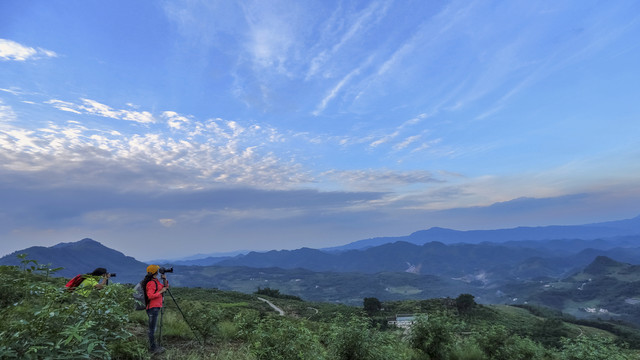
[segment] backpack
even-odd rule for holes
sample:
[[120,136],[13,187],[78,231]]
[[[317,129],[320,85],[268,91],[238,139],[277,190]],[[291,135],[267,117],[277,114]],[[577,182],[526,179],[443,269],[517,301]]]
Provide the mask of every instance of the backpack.
[[78,274],[67,282],[65,286],[67,291],[72,292],[82,283],[85,278],[83,274]]
[[[134,288],[133,296],[134,300],[134,309],[137,310],[145,310],[147,305],[147,302],[145,294],[146,289],[143,286],[141,280]],[[157,284],[154,280],[153,282],[155,283],[156,287],[156,292],[157,290]]]

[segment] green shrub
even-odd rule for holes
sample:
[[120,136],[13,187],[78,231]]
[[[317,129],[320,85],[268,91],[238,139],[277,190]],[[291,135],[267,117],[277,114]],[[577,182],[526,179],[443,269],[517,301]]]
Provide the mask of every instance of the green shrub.
[[417,350],[422,356],[422,358],[432,359],[449,359],[451,351],[455,343],[456,335],[461,330],[461,323],[457,322],[453,316],[444,312],[435,312],[427,317],[423,316],[419,316],[411,328],[409,340],[411,347]]
[[33,273],[40,268],[34,260],[28,260],[32,265],[21,270],[17,267],[1,267],[0,272],[0,282],[3,286],[2,291],[12,302],[4,302],[0,312],[0,352],[0,358],[19,358],[23,359],[50,358],[62,359],[69,358],[107,358],[120,355],[120,350],[127,353],[138,352],[138,345],[127,343],[132,334],[122,325],[128,323],[128,314],[131,308],[131,290],[117,284],[110,285],[99,291],[93,291],[86,297],[68,291],[48,278],[48,274],[44,276]]
[[318,360],[325,359],[325,351],[319,341],[318,335],[310,331],[305,325],[303,321],[295,321],[280,317],[278,318],[269,317],[260,321],[259,325],[255,329],[251,337],[251,352],[257,359],[264,360],[270,360],[274,359],[285,360],[300,360],[311,359]]
[[331,326],[328,338],[329,339],[328,346],[331,359],[344,360],[366,360],[409,359],[409,354],[408,349],[397,334],[393,332],[383,332],[378,329],[372,327],[369,319],[363,317],[353,316],[348,320],[340,316]]
[[487,356],[488,359],[502,360],[502,359],[525,360],[546,359],[547,353],[546,349],[541,345],[528,338],[513,334],[505,327],[500,325],[482,327],[474,336],[474,340]]
[[214,337],[218,330],[218,325],[222,318],[222,310],[217,306],[213,304],[194,301],[188,301],[182,306],[184,315],[192,329],[197,332],[199,336],[205,343],[209,340]]
[[595,336],[581,336],[574,338],[565,338],[561,340],[560,360],[600,360],[604,359],[609,360],[629,360],[637,358],[627,353],[625,349],[616,345],[613,339]]
[[471,340],[466,340],[457,343],[451,350],[450,355],[450,360],[486,360],[487,357],[479,346],[475,341]]

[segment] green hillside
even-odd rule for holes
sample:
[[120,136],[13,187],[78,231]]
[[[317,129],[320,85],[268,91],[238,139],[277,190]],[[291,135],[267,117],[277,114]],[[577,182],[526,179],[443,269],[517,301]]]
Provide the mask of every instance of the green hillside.
[[504,288],[510,297],[517,297],[517,303],[537,304],[553,308],[576,317],[586,319],[608,319],[633,323],[640,326],[640,266],[622,263],[600,255],[590,264],[581,271],[571,276],[561,280],[544,282],[529,282],[511,285]]
[[[568,319],[562,314],[542,308],[477,305],[471,295],[423,300],[378,302],[369,298],[367,308],[319,302],[305,302],[270,288],[260,289],[261,294],[249,294],[211,289],[174,287],[166,298],[162,326],[162,344],[169,350],[153,358],[166,359],[401,359],[614,359],[636,359],[639,355],[638,329],[626,327],[624,332],[605,322],[586,324]],[[86,297],[65,291],[63,285],[66,279],[51,277],[35,263],[25,259],[20,267],[0,266],[0,359],[91,358],[146,359],[146,313],[132,310],[131,286],[113,284]],[[389,325],[388,318],[399,314],[417,315],[409,331]],[[279,315],[266,301],[270,302],[285,314]]]

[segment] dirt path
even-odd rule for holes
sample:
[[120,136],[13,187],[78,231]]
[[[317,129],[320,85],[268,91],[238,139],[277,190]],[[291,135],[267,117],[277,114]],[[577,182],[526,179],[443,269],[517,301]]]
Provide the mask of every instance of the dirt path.
[[278,315],[284,316],[285,314],[285,313],[282,309],[278,307],[268,300],[260,297],[258,297],[258,299],[265,302],[276,311],[280,314]]

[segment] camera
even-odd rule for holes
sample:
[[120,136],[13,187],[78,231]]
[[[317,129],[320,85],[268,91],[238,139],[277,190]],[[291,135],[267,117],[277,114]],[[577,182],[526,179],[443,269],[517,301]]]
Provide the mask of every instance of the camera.
[[170,268],[160,267],[159,270],[158,270],[160,274],[169,273],[173,273],[173,267]]
[[109,277],[116,277],[116,273],[109,273],[109,275],[108,273]]

